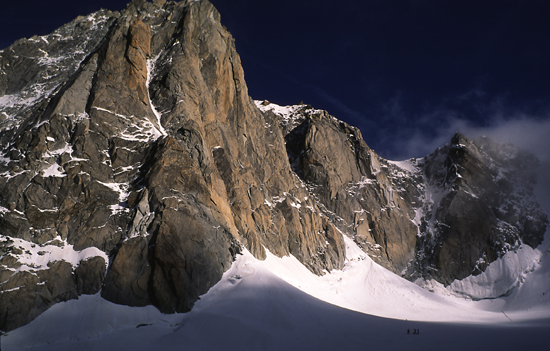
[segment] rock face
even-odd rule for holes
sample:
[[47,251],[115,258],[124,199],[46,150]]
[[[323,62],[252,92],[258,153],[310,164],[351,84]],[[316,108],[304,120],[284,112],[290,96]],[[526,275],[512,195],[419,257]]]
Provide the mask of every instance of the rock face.
[[411,185],[403,189],[393,177],[393,166],[378,156],[364,141],[359,130],[330,116],[325,112],[305,107],[298,110],[293,122],[286,135],[288,153],[296,174],[304,181],[326,215],[343,232],[355,238],[356,242],[378,262],[387,268],[400,273],[414,256],[416,241],[417,227],[412,221],[415,215],[413,202],[404,200],[419,198],[419,192]]
[[293,255],[315,274],[343,267],[345,256],[344,234],[353,239],[378,263],[409,278],[430,277],[444,283],[482,271],[488,263],[522,243],[537,247],[548,223],[532,196],[534,158],[509,147],[504,154],[488,139],[472,142],[459,134],[447,145],[424,159],[398,163],[384,160],[366,145],[359,130],[307,105],[284,108],[250,99],[233,39],[220,22],[220,15],[208,1],[156,2],[134,1],[121,13],[102,11],[76,19],[47,36],[22,39],[0,53],[0,330],[12,330],[30,321],[54,303],[97,292],[112,302],[134,306],[154,305],[165,313],[189,311],[197,299],[218,281],[244,247],[261,260],[268,250],[278,256]]
[[548,223],[547,217],[533,196],[538,161],[534,156],[511,145],[499,145],[484,137],[473,141],[458,133],[445,145],[423,159],[395,162],[384,160],[366,145],[358,130],[330,116],[324,111],[316,110],[306,105],[283,108],[266,102],[256,104],[266,115],[275,114],[280,117],[288,154],[293,170],[301,178],[320,209],[340,231],[350,237],[378,263],[410,280],[419,278],[433,279],[445,285],[484,271],[490,263],[525,244],[535,248],[542,242]]
[[522,243],[536,248],[542,241],[548,224],[547,217],[533,197],[533,187],[536,181],[536,169],[539,162],[534,156],[511,145],[499,145],[484,137],[473,141],[458,133],[452,139],[450,144],[439,149],[424,160],[423,165],[426,181],[419,238],[414,268],[409,271],[412,276],[430,276],[447,285],[454,281],[483,272],[489,264],[509,251],[517,250]]
[[[274,115],[264,116],[249,98],[242,68],[231,35],[221,26],[219,14],[208,1],[154,2],[134,1],[121,13],[100,12],[78,19],[47,36],[21,40],[2,52],[0,89],[2,96],[0,131],[3,152],[0,161],[0,223],[2,243],[2,291],[0,309],[0,328],[7,331],[30,321],[53,303],[100,291],[102,296],[114,302],[136,306],[154,304],[163,312],[184,312],[221,277],[243,245],[259,258],[265,258],[265,248],[278,256],[293,254],[315,273],[343,267],[345,254],[342,235],[318,209],[290,168],[283,136]],[[46,248],[54,243],[62,248],[60,256],[48,255],[49,264],[35,268],[30,262],[38,260],[38,254],[29,251],[26,262],[21,247]],[[90,254],[72,265],[67,262],[91,248],[108,254],[108,259]],[[17,310],[9,307],[14,300],[19,304]]]

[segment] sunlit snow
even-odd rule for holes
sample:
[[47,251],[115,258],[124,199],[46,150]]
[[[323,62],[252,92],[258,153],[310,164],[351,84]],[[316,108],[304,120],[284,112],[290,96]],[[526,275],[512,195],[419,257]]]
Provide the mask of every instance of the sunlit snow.
[[[48,269],[50,263],[63,260],[71,264],[75,269],[81,261],[93,257],[98,256],[103,257],[106,263],[108,263],[108,256],[102,251],[94,247],[90,247],[80,251],[75,250],[72,245],[63,240],[59,237],[49,242],[42,245],[38,245],[22,239],[9,237],[9,240],[13,242],[7,245],[18,249],[23,253],[15,255],[21,266],[16,269],[12,269],[13,273],[20,271],[35,271]],[[5,239],[5,236],[0,236],[0,239]]]
[[[196,303],[191,312],[184,314],[163,315],[153,307],[131,307],[112,304],[104,300],[97,294],[55,305],[32,322],[3,336],[3,350],[92,350],[115,349],[148,350],[327,350],[349,349],[382,350],[520,350],[547,350],[546,336],[550,323],[550,266],[547,255],[529,272],[524,274],[522,281],[507,297],[481,301],[474,301],[455,296],[441,286],[431,292],[397,276],[374,263],[351,240],[347,240],[347,261],[344,268],[319,277],[312,274],[293,257],[278,258],[269,253],[266,261],[259,261],[246,251],[240,255],[220,281]],[[413,329],[420,329],[420,335],[412,334]]]

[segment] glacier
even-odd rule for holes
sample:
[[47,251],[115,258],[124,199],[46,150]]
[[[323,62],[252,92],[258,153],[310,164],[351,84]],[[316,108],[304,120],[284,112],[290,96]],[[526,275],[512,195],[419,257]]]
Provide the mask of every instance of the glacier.
[[[163,315],[154,306],[132,307],[113,304],[96,295],[83,295],[78,299],[57,304],[30,323],[3,336],[2,343],[4,350],[92,350],[122,348],[128,350],[240,350],[244,349],[279,350],[331,350],[351,347],[356,348],[398,350],[442,350],[487,349],[514,350],[518,349],[545,350],[547,346],[546,332],[550,326],[550,263],[547,244],[536,266],[523,275],[522,281],[507,296],[489,300],[466,299],[440,287],[430,291],[397,276],[375,263],[348,238],[345,268],[319,276],[314,275],[292,256],[279,258],[269,253],[265,261],[258,260],[245,250],[236,260],[220,281],[201,297],[190,313]],[[406,334],[414,329],[421,331],[418,335]]]

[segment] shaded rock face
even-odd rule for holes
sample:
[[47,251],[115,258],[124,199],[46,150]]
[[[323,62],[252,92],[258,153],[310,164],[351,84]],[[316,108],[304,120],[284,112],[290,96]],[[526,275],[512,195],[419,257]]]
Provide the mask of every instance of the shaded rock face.
[[393,174],[398,169],[378,156],[364,141],[359,130],[336,119],[325,112],[304,107],[299,112],[286,135],[288,153],[295,171],[307,185],[311,193],[315,196],[323,211],[340,230],[349,235],[380,264],[395,272],[401,272],[414,256],[417,228],[412,221],[415,215],[414,206],[410,199],[417,199],[419,194],[415,187],[402,188]]
[[432,277],[445,284],[449,284],[456,279],[460,279],[483,272],[489,264],[509,251],[516,251],[522,243],[536,248],[542,241],[548,224],[547,216],[533,197],[533,188],[536,182],[536,172],[539,162],[532,154],[519,150],[511,145],[499,145],[484,137],[472,141],[465,136],[458,133],[452,139],[450,145],[444,146],[424,159],[423,165],[427,188],[424,194],[423,218],[421,222],[416,261],[409,271],[412,276],[422,275]]
[[[279,256],[292,254],[317,274],[342,267],[346,253],[342,235],[322,213],[290,167],[283,136],[275,116],[262,114],[249,97],[241,64],[231,35],[220,25],[220,15],[208,1],[157,2],[133,1],[121,14],[102,11],[78,19],[47,36],[23,39],[1,52],[0,92],[2,96],[0,128],[2,147],[0,162],[0,233],[2,240],[1,262],[0,329],[10,330],[24,324],[56,302],[100,291],[103,297],[117,303],[138,306],[153,304],[166,313],[188,311],[197,299],[219,280],[244,246],[259,258],[265,258],[266,249]],[[48,265],[35,266],[40,250],[52,247]]]
[[457,134],[451,143],[423,159],[397,163],[385,160],[368,147],[358,130],[323,112],[305,105],[286,107],[251,101],[233,39],[220,23],[220,15],[208,1],[135,1],[120,13],[101,11],[77,19],[47,36],[22,39],[0,53],[0,330],[10,330],[29,322],[54,303],[97,292],[112,302],[134,306],[154,305],[165,313],[189,311],[197,299],[219,280],[244,247],[259,259],[265,259],[267,250],[278,256],[293,255],[316,275],[344,267],[345,249],[343,233],[351,238],[378,263],[412,280],[420,276],[446,283],[483,270],[488,263],[522,243],[538,246],[548,223],[532,196],[534,158],[511,148],[505,150],[486,139],[473,142]]

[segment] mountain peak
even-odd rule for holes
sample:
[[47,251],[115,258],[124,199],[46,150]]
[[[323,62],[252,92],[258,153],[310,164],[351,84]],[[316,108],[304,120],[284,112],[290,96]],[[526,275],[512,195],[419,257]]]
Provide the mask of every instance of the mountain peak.
[[134,1],[121,13],[102,11],[78,19],[46,36],[20,41],[0,53],[0,144],[0,217],[1,263],[0,328],[7,331],[29,322],[53,304],[97,292],[110,301],[131,306],[156,305],[163,313],[185,312],[218,281],[244,247],[260,260],[269,252],[280,257],[291,255],[316,275],[342,268],[346,258],[344,235],[352,239],[379,264],[412,280],[419,276],[446,284],[482,271],[488,263],[524,243],[534,246],[540,244],[548,221],[512,163],[487,141],[478,144],[457,133],[449,144],[422,160],[396,164],[384,159],[367,145],[358,129],[308,105],[283,106],[253,101],[248,95],[244,74],[231,34],[221,25],[219,14],[208,1],[156,2]]
[[459,132],[456,132],[451,139],[451,143],[452,145],[456,145],[465,144],[463,145],[471,144],[472,142],[468,137],[463,134]]

